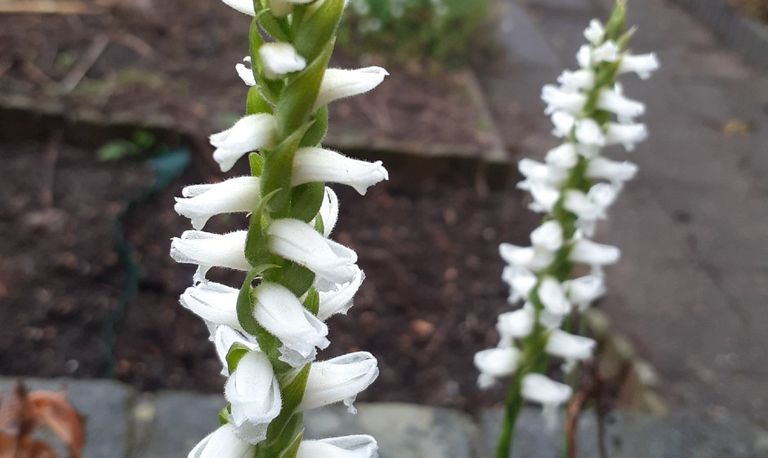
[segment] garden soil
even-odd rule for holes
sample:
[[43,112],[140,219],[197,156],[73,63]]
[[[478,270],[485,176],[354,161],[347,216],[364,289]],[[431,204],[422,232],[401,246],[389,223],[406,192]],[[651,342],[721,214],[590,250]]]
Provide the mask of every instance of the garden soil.
[[[0,144],[2,188],[0,201],[0,373],[8,375],[94,377],[114,376],[143,390],[180,389],[221,392],[224,381],[204,323],[177,303],[179,294],[190,285],[194,267],[175,264],[168,256],[170,239],[189,228],[189,222],[173,212],[173,202],[183,185],[224,179],[206,151],[192,154],[192,163],[178,179],[128,212],[124,233],[140,272],[137,295],[121,311],[118,305],[125,292],[126,270],[118,251],[120,236],[116,220],[130,200],[142,195],[153,179],[141,160],[134,159],[99,163],[93,150],[60,142],[54,137],[33,143]],[[482,393],[477,390],[473,353],[496,342],[494,326],[497,314],[506,307],[507,292],[499,277],[503,266],[496,249],[500,241],[523,243],[535,221],[514,189],[515,177],[498,168],[487,174],[476,163],[453,160],[417,159],[394,155],[384,158],[392,178],[361,196],[347,188],[336,186],[341,202],[341,215],[333,237],[356,250],[367,277],[348,316],[336,316],[329,320],[331,347],[320,354],[322,359],[357,350],[371,351],[379,360],[381,377],[360,399],[368,401],[405,401],[470,409],[502,398],[499,392]],[[206,229],[216,233],[246,226],[244,216],[215,217]],[[241,283],[241,274],[213,269],[212,278],[234,285]],[[244,163],[230,175],[247,174]]]

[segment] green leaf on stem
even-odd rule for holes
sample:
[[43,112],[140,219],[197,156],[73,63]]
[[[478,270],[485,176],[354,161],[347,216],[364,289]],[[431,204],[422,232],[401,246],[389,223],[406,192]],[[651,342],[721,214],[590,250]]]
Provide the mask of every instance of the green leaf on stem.
[[291,181],[294,157],[299,144],[309,126],[309,124],[297,129],[286,138],[272,152],[266,152],[261,181],[261,191],[263,196],[279,191],[269,203],[269,215],[275,218],[288,216],[290,208],[291,192]]
[[310,62],[324,52],[323,47],[333,40],[345,6],[345,0],[324,0],[319,7],[310,6],[315,10],[306,12],[300,25],[296,28],[294,40],[294,46],[300,54]]
[[264,160],[262,156],[258,153],[249,153],[249,163],[250,167],[251,175],[256,177],[261,176],[263,170]]
[[318,291],[313,287],[309,289],[309,290],[303,304],[305,308],[313,314],[317,315],[319,311],[320,297]]
[[321,207],[325,193],[325,186],[323,182],[305,183],[295,187],[291,191],[291,204],[290,217],[302,220],[302,221],[309,222],[316,217]]
[[280,269],[276,269],[266,272],[264,276],[265,280],[283,285],[291,291],[295,296],[300,297],[304,295],[314,283],[315,275],[311,270],[290,261],[285,261],[285,263]]
[[328,129],[328,109],[326,105],[321,108],[314,114],[314,121],[300,143],[300,146],[316,146],[320,144],[324,138]]
[[286,138],[307,122],[312,112],[313,106],[317,98],[322,80],[333,50],[334,40],[327,42],[321,54],[316,58],[299,74],[289,79],[276,105],[275,112],[277,120],[279,138]]

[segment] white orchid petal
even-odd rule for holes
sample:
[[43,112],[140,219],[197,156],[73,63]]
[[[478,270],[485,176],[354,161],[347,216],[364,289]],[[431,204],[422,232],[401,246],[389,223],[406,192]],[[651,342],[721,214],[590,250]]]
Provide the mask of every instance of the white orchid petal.
[[323,321],[336,314],[345,314],[353,305],[353,298],[360,287],[365,278],[363,271],[358,269],[354,278],[349,282],[342,284],[334,284],[332,289],[328,290],[322,290],[318,289],[319,297],[319,308],[317,318]]
[[660,67],[659,61],[655,53],[649,53],[640,55],[624,54],[621,59],[618,72],[621,73],[634,72],[642,79],[648,79],[654,71],[658,70]]
[[335,192],[331,188],[326,187],[322,204],[319,213],[322,219],[323,225],[323,234],[325,237],[329,237],[337,223],[339,212],[339,201]]
[[252,0],[223,0],[224,3],[236,10],[240,12],[251,16],[255,16],[254,4]]
[[576,91],[571,91],[552,85],[545,85],[542,90],[541,97],[544,102],[547,103],[546,114],[551,114],[560,111],[564,111],[573,115],[579,114],[583,109],[587,101],[586,95]]
[[544,223],[532,231],[530,238],[533,246],[544,250],[555,251],[561,248],[563,244],[563,230],[559,222],[555,220],[551,220]]
[[645,106],[643,103],[627,98],[617,91],[610,89],[606,89],[600,92],[597,104],[598,108],[614,113],[618,116],[624,118],[632,118],[643,115],[645,111]]
[[546,351],[551,355],[572,361],[582,361],[592,358],[596,342],[590,338],[571,334],[555,328],[549,335],[547,342]]
[[256,81],[253,72],[251,64],[251,56],[247,56],[243,58],[243,62],[236,64],[235,68],[238,75],[245,84],[250,87],[256,85]]
[[287,74],[303,70],[306,66],[306,61],[290,43],[280,42],[270,42],[260,46],[258,51],[265,77],[269,79],[278,79]]
[[225,386],[225,397],[231,406],[231,420],[237,428],[235,432],[244,441],[255,444],[265,439],[268,426],[272,420],[278,416],[282,407],[279,384],[274,375],[272,367],[266,355],[260,352],[252,351],[243,356]]
[[373,89],[379,85],[389,73],[383,68],[375,66],[351,70],[335,69],[327,69],[324,75],[319,92],[319,94],[314,106],[314,111],[336,100],[365,93]]
[[619,259],[620,255],[620,250],[616,247],[608,245],[599,244],[587,239],[578,239],[574,245],[569,256],[570,260],[596,266],[608,265],[616,263]]
[[237,329],[241,329],[237,316],[236,305],[239,290],[225,285],[213,282],[203,282],[186,289],[180,298],[180,304],[200,317],[205,321],[215,326],[224,325]]
[[645,124],[630,124],[608,123],[605,137],[607,145],[622,144],[627,151],[631,151],[634,149],[635,145],[645,140],[648,134]]
[[298,449],[297,458],[377,458],[378,454],[378,445],[376,441],[373,437],[366,435],[354,435],[349,436],[312,440],[302,441]]
[[251,337],[239,330],[226,325],[221,325],[214,328],[211,338],[216,350],[219,359],[222,365],[222,375],[226,376],[230,375],[229,370],[228,363],[226,358],[233,345],[238,345],[251,351],[256,351],[260,350],[258,343]]
[[250,444],[240,439],[236,434],[236,427],[230,424],[225,424],[199,442],[188,454],[188,458],[247,458],[252,457],[255,452],[254,447]]
[[615,183],[621,183],[630,180],[636,175],[638,167],[633,163],[625,161],[620,162],[611,160],[603,157],[596,157],[589,161],[587,168],[587,176],[592,179],[601,179],[608,180]]
[[210,142],[216,149],[213,154],[214,159],[218,162],[220,167],[223,172],[229,171],[242,156],[250,152],[272,145],[275,139],[276,123],[273,115],[262,113],[244,116],[230,128],[226,130],[210,136]]
[[571,305],[566,296],[561,284],[554,278],[547,276],[542,280],[538,290],[538,294],[541,301],[548,311],[554,314],[563,316],[571,312]]
[[388,179],[388,173],[380,161],[369,162],[352,159],[330,150],[314,147],[301,148],[296,152],[292,177],[292,185],[296,186],[301,184],[313,182],[332,182],[351,186],[361,194],[365,195],[369,187],[381,181]]
[[170,255],[177,262],[181,263],[198,264],[198,270],[193,278],[196,282],[204,280],[206,272],[213,267],[221,267],[244,271],[248,271],[251,267],[244,255],[246,231],[238,231],[226,234],[216,234],[200,231],[191,230],[183,233],[180,238],[172,238]]
[[513,339],[518,339],[526,337],[530,334],[533,328],[534,320],[534,316],[531,309],[522,308],[511,312],[507,312],[498,316],[497,329],[503,340],[510,344]]
[[508,376],[514,373],[518,366],[520,357],[520,353],[518,349],[512,346],[504,348],[493,348],[480,351],[474,355],[474,365],[481,373],[481,377],[478,378],[478,384],[481,389],[489,388],[497,379]]
[[336,283],[346,283],[353,280],[359,271],[356,265],[357,256],[354,251],[325,237],[308,224],[296,219],[277,219],[268,228],[269,241],[272,252],[307,268],[311,270],[319,276]]
[[350,410],[354,411],[353,403],[357,395],[368,387],[378,376],[379,372],[376,359],[368,352],[356,352],[337,357],[326,361],[312,363],[308,377],[304,396],[297,410],[306,410],[313,409],[343,401]]
[[254,310],[254,317],[261,326],[281,341],[281,355],[280,359],[293,367],[300,367],[313,359],[316,353],[316,348],[324,349],[330,344],[327,338],[328,330],[326,325],[308,311],[298,299],[285,287],[276,283],[264,282],[254,290],[255,303]]
[[578,153],[574,144],[569,142],[568,143],[564,143],[548,152],[546,156],[546,162],[551,165],[563,169],[569,169],[575,166],[578,161]]
[[244,176],[230,179],[219,183],[188,186],[182,190],[183,198],[177,198],[174,208],[177,213],[190,219],[195,229],[202,229],[208,220],[213,216],[221,214],[240,212],[250,212],[257,206],[260,198],[260,181],[257,177]]
[[603,278],[595,275],[589,275],[566,281],[565,286],[569,299],[583,311],[590,306],[593,302],[601,297],[605,294],[606,290]]
[[592,119],[588,118],[579,121],[576,125],[575,135],[578,142],[587,145],[600,147],[606,145],[606,139],[600,126],[597,122]]

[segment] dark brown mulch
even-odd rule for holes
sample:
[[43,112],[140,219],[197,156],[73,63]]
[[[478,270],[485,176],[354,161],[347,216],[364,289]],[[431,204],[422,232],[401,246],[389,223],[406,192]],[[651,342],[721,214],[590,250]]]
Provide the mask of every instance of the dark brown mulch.
[[[405,159],[387,160],[392,179],[374,188],[364,198],[347,189],[338,188],[343,210],[334,237],[356,249],[368,277],[349,316],[330,320],[332,346],[320,356],[324,357],[364,348],[380,358],[381,378],[364,396],[365,400],[407,401],[472,409],[484,401],[500,400],[499,393],[482,394],[476,389],[472,355],[477,349],[495,343],[494,326],[496,316],[505,303],[506,289],[499,280],[502,264],[495,249],[502,239],[522,243],[532,223],[530,214],[522,209],[520,196],[511,188],[514,180],[486,182],[470,162]],[[46,154],[46,144],[7,145],[3,145],[2,190],[0,201],[1,252],[0,279],[0,374],[90,377],[103,376],[106,365],[103,326],[121,291],[122,274],[113,246],[113,222],[124,201],[147,184],[148,176],[139,163],[125,161],[115,164],[97,163],[92,151],[62,144],[52,184],[40,170]],[[169,239],[188,228],[188,222],[172,212],[172,202],[182,185],[220,179],[206,154],[196,156],[182,177],[130,215],[127,234],[143,271],[138,298],[128,304],[125,318],[119,323],[115,359],[116,376],[144,390],[179,388],[221,392],[223,381],[203,323],[176,303],[179,293],[191,283],[192,267],[175,265],[168,257]],[[217,218],[209,230],[243,227],[243,217]],[[236,273],[223,273],[217,277],[234,285],[241,280]],[[49,206],[38,197],[47,189],[54,190]]]
[[[117,6],[102,14],[84,16],[12,14],[0,15],[0,104],[58,112],[73,118],[86,118],[108,124],[116,122],[162,126],[202,137],[227,125],[242,114],[246,89],[233,69],[246,53],[249,19],[216,0],[117,0]],[[368,96],[339,102],[332,106],[332,115],[337,121],[333,134],[338,141],[370,145],[447,145],[477,151],[488,149],[489,143],[477,105],[468,91],[462,74],[431,73],[424,64],[412,63],[389,69],[392,75],[380,89]],[[336,58],[336,66],[382,65],[380,57],[365,56],[358,59]]]

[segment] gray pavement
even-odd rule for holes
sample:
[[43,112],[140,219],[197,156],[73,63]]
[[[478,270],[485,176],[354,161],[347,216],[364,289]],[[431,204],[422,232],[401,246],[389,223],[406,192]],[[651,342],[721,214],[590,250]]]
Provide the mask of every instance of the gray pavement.
[[[628,185],[597,238],[623,248],[622,262],[608,273],[610,294],[601,304],[620,332],[630,337],[641,356],[649,360],[661,373],[661,392],[672,407],[706,416],[715,421],[739,416],[768,429],[768,153],[768,79],[742,62],[737,52],[720,44],[713,34],[668,0],[629,0],[629,23],[640,27],[632,46],[638,52],[657,51],[664,67],[649,82],[628,81],[627,93],[647,103],[651,138],[629,158],[640,165],[640,176]],[[518,0],[501,2],[505,59],[497,59],[479,76],[507,146],[514,156],[542,156],[553,143],[538,95],[543,84],[552,82],[563,67],[575,67],[574,53],[583,41],[581,30],[595,13],[605,18],[610,0]]]
[[[138,393],[126,385],[106,380],[30,380],[26,382],[30,389],[67,389],[72,403],[86,419],[86,446],[84,458],[176,458],[184,455],[202,438],[217,427],[217,414],[224,402],[221,396],[182,392]],[[449,409],[394,403],[368,404],[357,404],[359,411],[355,416],[338,406],[309,412],[306,416],[306,437],[315,438],[364,433],[373,435],[379,441],[381,458],[486,458],[492,455],[502,412],[495,410],[483,411],[476,422],[465,414]],[[768,432],[738,420],[718,421],[704,420],[685,414],[657,417],[633,413],[615,412],[606,423],[604,444],[609,458],[754,458],[768,456]],[[553,458],[559,456],[560,432],[546,429],[539,409],[530,408],[523,410],[516,436],[514,458]],[[586,412],[579,423],[579,457],[598,457],[597,421],[591,412]],[[14,380],[0,378],[0,393],[7,391]]]

